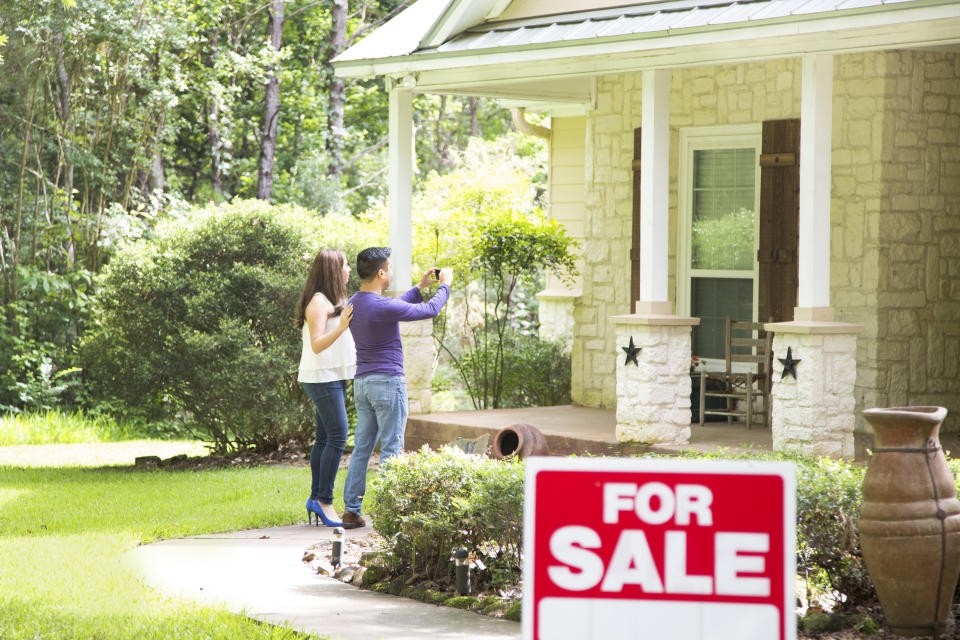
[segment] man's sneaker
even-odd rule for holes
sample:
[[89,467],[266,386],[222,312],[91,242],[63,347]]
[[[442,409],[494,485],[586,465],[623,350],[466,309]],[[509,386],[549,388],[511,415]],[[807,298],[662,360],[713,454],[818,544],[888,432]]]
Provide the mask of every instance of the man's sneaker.
[[365,520],[359,515],[351,511],[345,510],[341,519],[343,528],[347,529],[358,528],[366,526]]

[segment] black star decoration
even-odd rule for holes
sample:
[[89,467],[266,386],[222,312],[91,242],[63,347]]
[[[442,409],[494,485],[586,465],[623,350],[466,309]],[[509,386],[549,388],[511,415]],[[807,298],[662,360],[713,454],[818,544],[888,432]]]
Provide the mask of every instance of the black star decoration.
[[792,355],[792,348],[788,346],[788,349],[786,358],[778,358],[779,362],[783,365],[783,369],[781,379],[784,379],[789,373],[796,381],[797,377],[796,365],[802,360],[800,359],[794,359]]
[[632,336],[630,338],[629,346],[620,348],[626,353],[626,356],[624,364],[627,365],[632,361],[637,366],[639,366],[637,355],[643,348],[635,346]]

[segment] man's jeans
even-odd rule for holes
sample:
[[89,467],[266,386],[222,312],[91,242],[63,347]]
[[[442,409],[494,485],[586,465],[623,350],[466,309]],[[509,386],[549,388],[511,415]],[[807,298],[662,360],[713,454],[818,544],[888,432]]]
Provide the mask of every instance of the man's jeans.
[[374,447],[379,439],[381,452],[380,463],[403,451],[405,426],[408,413],[408,404],[405,378],[400,376],[382,375],[371,375],[354,379],[354,390],[357,418],[354,450],[350,460],[344,488],[344,498],[346,510],[361,515],[361,504],[365,489],[367,466]]
[[315,441],[310,455],[311,471],[311,489],[310,498],[330,505],[333,501],[333,489],[341,458],[347,438],[348,426],[345,404],[346,380],[324,383],[301,383],[306,393],[315,405]]

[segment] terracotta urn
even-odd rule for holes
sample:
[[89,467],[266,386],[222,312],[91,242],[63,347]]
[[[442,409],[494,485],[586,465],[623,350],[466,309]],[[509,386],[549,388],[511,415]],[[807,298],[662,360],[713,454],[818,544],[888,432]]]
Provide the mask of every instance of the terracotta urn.
[[869,408],[862,413],[875,433],[875,447],[863,483],[863,500],[859,523],[860,541],[864,562],[874,584],[890,630],[903,636],[936,635],[945,630],[960,569],[960,503],[956,496],[956,486],[939,443],[939,427],[948,412],[944,407]]
[[546,441],[542,433],[535,426],[527,424],[515,424],[502,429],[496,434],[493,444],[493,453],[495,457],[500,458],[515,456],[521,459],[531,456],[541,456],[549,453]]

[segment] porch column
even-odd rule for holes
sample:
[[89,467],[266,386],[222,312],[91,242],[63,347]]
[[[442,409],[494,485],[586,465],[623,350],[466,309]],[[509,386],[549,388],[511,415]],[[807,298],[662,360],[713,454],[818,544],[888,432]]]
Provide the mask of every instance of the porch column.
[[833,74],[833,56],[828,54],[809,54],[802,57],[802,86],[799,187],[798,290],[798,308],[795,312],[795,319],[833,321],[833,311],[830,307],[830,270],[831,252],[830,229],[831,207],[831,161]]
[[406,291],[411,285],[412,243],[412,222],[411,218],[412,204],[413,142],[412,92],[390,85],[389,90],[389,152],[389,240],[392,250],[391,263],[393,270],[393,280],[392,289],[401,292]]
[[809,54],[802,57],[802,85],[799,196],[798,283],[798,302],[792,322],[767,323],[765,329],[774,333],[773,346],[771,430],[774,450],[814,456],[854,458],[855,397],[857,334],[864,330],[864,326],[834,321],[834,310],[830,305],[830,273],[831,251],[830,229],[833,74],[833,56],[828,54]]
[[675,317],[668,295],[669,197],[669,166],[670,70],[657,69],[643,72],[641,125],[640,184],[639,300],[632,301],[634,313],[611,318],[615,325],[616,344],[617,414],[616,439],[621,442],[684,444],[689,442],[691,425],[690,394],[691,327],[699,324],[699,318]]
[[[410,288],[412,281],[412,207],[413,141],[412,91],[397,86],[388,78],[389,100],[389,220],[389,244],[392,249],[391,262],[393,273],[391,288],[386,295],[399,295]],[[432,320],[400,323],[409,410],[410,414],[429,413],[432,396],[431,385],[435,349],[432,337]]]
[[643,129],[641,145],[640,206],[640,299],[635,310],[639,313],[671,314],[671,306],[668,298],[669,192],[669,163],[670,71],[662,69],[643,71],[641,125]]

